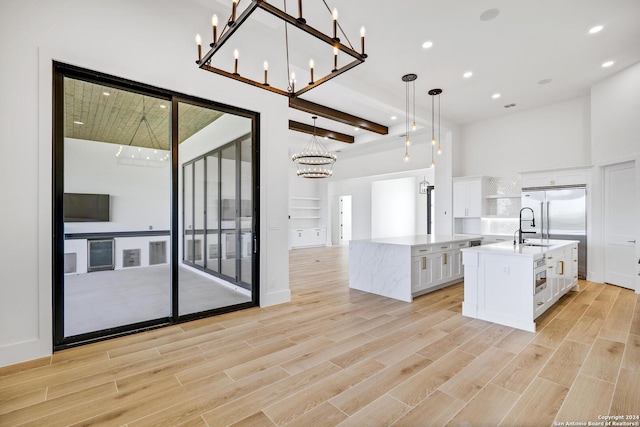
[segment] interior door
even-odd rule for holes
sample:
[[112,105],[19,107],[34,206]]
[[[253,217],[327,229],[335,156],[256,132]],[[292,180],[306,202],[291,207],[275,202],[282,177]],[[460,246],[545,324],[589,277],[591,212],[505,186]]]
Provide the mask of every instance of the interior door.
[[635,266],[636,224],[637,215],[635,211],[636,192],[635,185],[635,162],[628,162],[606,167],[604,173],[605,225],[605,282],[631,289],[635,289],[635,281],[634,270]]

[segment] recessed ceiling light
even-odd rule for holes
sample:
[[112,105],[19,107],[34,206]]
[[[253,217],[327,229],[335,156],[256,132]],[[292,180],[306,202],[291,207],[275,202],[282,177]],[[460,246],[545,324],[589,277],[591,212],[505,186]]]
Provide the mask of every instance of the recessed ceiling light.
[[423,43],[422,46],[423,49],[428,49],[432,47],[433,46],[433,42],[431,41],[427,41]]
[[494,99],[497,99],[501,97],[501,94],[500,93],[496,93],[492,95],[493,100]]
[[72,123],[79,125],[84,125],[84,123],[80,121],[75,121]]
[[106,92],[101,93],[105,96],[109,96],[110,94],[110,93],[105,91]]
[[601,25],[596,26],[592,27],[589,31],[590,34],[594,34],[600,32],[603,28],[603,26]]
[[489,9],[485,11],[480,15],[480,20],[485,21],[489,21],[494,19],[498,16],[500,12],[499,9]]
[[360,129],[358,127],[354,127],[353,129],[354,131],[358,131]]
[[606,68],[612,66],[614,63],[614,61],[607,61],[602,64],[602,67]]
[[390,119],[392,120],[396,120],[397,118],[397,116],[391,116]]
[[165,109],[166,109],[166,106],[162,104],[161,103],[160,108]]
[[539,85],[544,85],[549,83],[553,80],[549,78],[544,78],[546,79],[543,79],[539,81],[538,82]]
[[470,71],[468,71],[463,74],[463,78],[469,78],[474,74]]

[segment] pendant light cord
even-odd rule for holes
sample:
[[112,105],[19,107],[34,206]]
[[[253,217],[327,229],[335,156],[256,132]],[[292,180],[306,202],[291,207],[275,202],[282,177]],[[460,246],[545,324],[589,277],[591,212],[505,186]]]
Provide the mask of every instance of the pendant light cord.
[[[286,63],[287,73],[286,80],[288,83],[287,87],[289,93],[293,91],[293,87],[290,70],[289,50],[288,29],[286,20],[284,24],[285,26],[285,39],[286,59]],[[284,8],[285,15],[287,11],[286,4],[286,0],[283,0]]]

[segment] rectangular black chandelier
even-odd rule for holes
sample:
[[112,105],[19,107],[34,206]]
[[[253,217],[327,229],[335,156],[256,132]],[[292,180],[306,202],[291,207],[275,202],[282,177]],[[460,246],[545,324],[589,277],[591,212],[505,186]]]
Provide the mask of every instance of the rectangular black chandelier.
[[[198,58],[197,63],[199,68],[288,97],[295,98],[364,62],[367,56],[364,52],[364,28],[361,29],[361,52],[357,52],[351,47],[340,42],[337,33],[337,13],[334,8],[333,19],[333,37],[329,36],[306,24],[306,20],[302,16],[302,0],[298,0],[298,18],[293,16],[263,0],[252,0],[250,5],[236,18],[236,11],[239,0],[233,0],[232,13],[221,33],[217,39],[217,18],[215,14],[212,22],[214,39],[210,50],[202,57],[201,40],[198,35],[196,39],[198,46]],[[307,85],[295,90],[295,83],[284,89],[272,86],[267,82],[267,70],[268,65],[265,61],[265,78],[263,82],[258,81],[239,75],[237,67],[238,59],[236,54],[235,69],[232,73],[210,65],[212,58],[218,51],[232,36],[254,11],[259,8],[284,21],[285,25],[290,24],[311,35],[332,47],[334,54],[334,61],[333,68],[330,73],[315,80],[313,74],[313,64],[310,64],[311,80]],[[349,55],[353,60],[345,65],[338,67],[338,52],[343,52]]]

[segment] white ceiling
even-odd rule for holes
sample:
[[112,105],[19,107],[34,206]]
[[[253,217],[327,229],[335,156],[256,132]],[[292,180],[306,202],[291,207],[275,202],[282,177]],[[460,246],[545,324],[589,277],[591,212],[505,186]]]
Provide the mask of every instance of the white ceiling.
[[[404,131],[405,85],[400,78],[406,73],[416,73],[416,112],[419,125],[425,132],[431,123],[431,99],[427,92],[433,88],[443,88],[441,98],[443,125],[450,122],[462,125],[579,97],[589,95],[591,86],[640,60],[640,0],[398,0],[391,2],[368,0],[331,0],[328,5],[339,10],[339,21],[357,51],[360,47],[359,33],[361,25],[366,27],[366,62],[323,85],[304,94],[303,98],[389,126],[395,139]],[[282,23],[267,16],[247,22],[233,36],[235,46],[242,46],[243,39],[249,43],[241,49],[242,66],[262,70],[261,65],[269,54],[270,77],[286,73],[283,53],[284,32]],[[306,74],[308,59],[312,56],[318,68],[332,59],[331,54],[319,54],[317,46],[309,48],[291,41],[290,60],[297,75]],[[303,0],[303,10],[309,24],[326,33],[331,33],[331,17],[321,0]],[[379,140],[379,136],[320,118],[316,125],[356,136],[356,144]],[[193,0],[219,15],[222,22],[229,16],[231,0]],[[291,119],[311,124],[310,115],[290,110]],[[496,19],[484,21],[479,18],[488,9],[499,9]],[[209,35],[210,17],[203,17],[203,26],[193,30]],[[288,13],[297,14],[297,0],[287,0]],[[589,34],[589,29],[597,25],[605,27],[598,34]],[[348,148],[343,143],[331,143],[331,149]],[[272,4],[282,9],[284,0],[272,0]],[[461,76],[465,71],[473,71],[473,76],[467,80]],[[424,41],[433,41],[431,49],[421,48]],[[615,61],[613,66],[603,69],[602,62]],[[272,39],[273,46],[258,45],[257,39],[264,43]],[[250,1],[242,0],[239,10],[247,6]],[[552,79],[548,84],[538,84],[542,79]],[[500,99],[492,99],[493,93],[501,93]],[[306,141],[308,136],[291,132]],[[288,32],[291,40],[297,28]],[[517,105],[508,109],[503,106],[512,103]],[[231,69],[231,63],[219,67]]]

